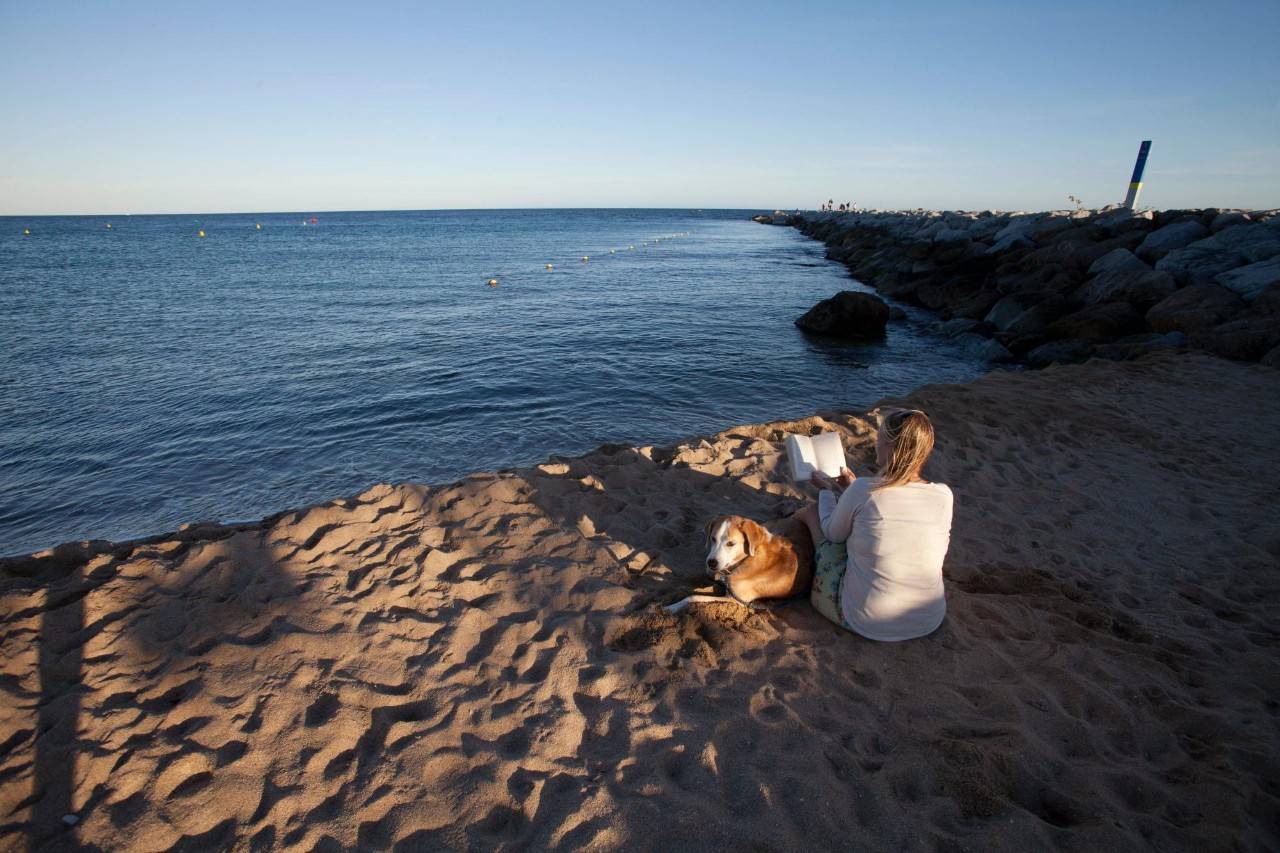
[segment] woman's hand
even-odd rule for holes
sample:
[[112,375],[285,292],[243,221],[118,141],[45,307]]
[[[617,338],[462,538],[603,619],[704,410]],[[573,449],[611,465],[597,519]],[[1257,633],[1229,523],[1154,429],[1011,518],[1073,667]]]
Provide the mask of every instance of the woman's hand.
[[829,490],[834,490],[836,484],[832,479],[820,471],[815,470],[811,472],[809,480],[810,483],[820,489]]
[[849,468],[842,468],[836,482],[839,486],[841,490],[848,488],[856,480],[856,476]]

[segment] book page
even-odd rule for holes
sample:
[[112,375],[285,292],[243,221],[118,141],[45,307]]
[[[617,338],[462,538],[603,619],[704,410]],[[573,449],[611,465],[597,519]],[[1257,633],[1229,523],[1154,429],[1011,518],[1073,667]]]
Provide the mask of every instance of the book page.
[[808,436],[798,435],[788,435],[786,439],[786,446],[788,457],[791,467],[792,478],[796,481],[806,481],[816,467],[817,459],[812,442]]
[[842,468],[846,465],[844,450],[839,434],[830,432],[826,432],[813,437],[811,441],[814,452],[815,461],[814,466],[823,473],[833,478],[838,477]]

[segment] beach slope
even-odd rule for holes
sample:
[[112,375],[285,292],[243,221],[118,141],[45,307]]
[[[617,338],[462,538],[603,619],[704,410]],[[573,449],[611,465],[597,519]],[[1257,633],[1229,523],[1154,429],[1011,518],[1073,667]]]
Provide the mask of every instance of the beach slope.
[[927,475],[955,489],[956,514],[947,570],[949,617],[930,638],[881,645],[835,629],[801,601],[755,616],[729,605],[696,606],[675,617],[658,609],[702,584],[703,522],[724,511],[768,519],[799,507],[803,493],[787,482],[780,441],[786,431],[840,430],[859,474],[870,470],[873,430],[860,412],[737,428],[670,448],[607,446],[583,457],[472,477],[445,486],[379,485],[359,496],[236,526],[206,525],[136,543],[73,545],[0,564],[0,848],[215,849],[721,848],[784,849],[1258,849],[1279,847],[1280,637],[1273,614],[1280,590],[1279,371],[1193,353],[990,375],[963,386],[926,386],[904,400],[934,416],[940,438]]

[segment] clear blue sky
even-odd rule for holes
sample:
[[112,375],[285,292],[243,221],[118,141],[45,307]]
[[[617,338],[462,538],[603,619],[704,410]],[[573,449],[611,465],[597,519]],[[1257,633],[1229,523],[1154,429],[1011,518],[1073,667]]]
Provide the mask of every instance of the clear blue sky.
[[1066,206],[1069,193],[1093,207],[1121,200],[1140,139],[1154,139],[1142,204],[1160,208],[1183,206],[1280,207],[1280,1],[1232,2],[788,3],[557,4],[381,3],[76,3],[0,0],[0,214],[617,206],[810,207],[827,198],[884,207],[1041,209]]

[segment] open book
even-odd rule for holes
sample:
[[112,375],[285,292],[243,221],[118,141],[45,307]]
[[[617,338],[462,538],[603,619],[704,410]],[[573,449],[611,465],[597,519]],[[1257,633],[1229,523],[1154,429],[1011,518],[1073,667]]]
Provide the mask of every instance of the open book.
[[846,463],[843,445],[839,434],[831,432],[825,432],[814,436],[796,435],[788,435],[786,439],[786,447],[793,479],[797,481],[806,481],[815,469],[833,478],[837,477]]

